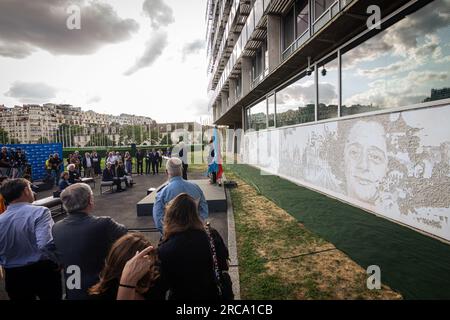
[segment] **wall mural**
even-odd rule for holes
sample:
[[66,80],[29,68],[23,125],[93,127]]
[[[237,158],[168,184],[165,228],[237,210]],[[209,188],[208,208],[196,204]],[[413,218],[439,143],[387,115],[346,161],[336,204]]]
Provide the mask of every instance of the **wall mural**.
[[311,187],[378,214],[450,241],[450,126],[448,122],[450,118],[450,106],[444,106],[378,115],[267,131],[245,133],[243,160],[262,169],[262,173],[277,174],[300,184]]

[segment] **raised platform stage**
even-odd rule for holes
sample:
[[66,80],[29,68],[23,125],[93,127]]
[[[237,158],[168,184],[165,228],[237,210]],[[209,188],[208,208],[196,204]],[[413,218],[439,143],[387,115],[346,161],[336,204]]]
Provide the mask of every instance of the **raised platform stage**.
[[[208,204],[208,208],[210,213],[219,212],[226,212],[227,208],[227,204],[225,191],[223,186],[211,185],[208,180],[204,179],[205,180],[188,180],[191,182],[196,183],[200,187],[204,194]],[[153,205],[156,197],[157,192],[153,192],[147,196],[137,203],[137,216],[152,216],[153,209]]]

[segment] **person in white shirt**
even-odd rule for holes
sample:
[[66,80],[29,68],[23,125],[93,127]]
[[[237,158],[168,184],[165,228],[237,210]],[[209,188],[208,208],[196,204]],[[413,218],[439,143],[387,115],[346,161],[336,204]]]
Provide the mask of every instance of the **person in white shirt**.
[[91,156],[87,151],[83,159],[83,166],[85,177],[86,178],[92,177],[94,176],[94,172],[93,163]]

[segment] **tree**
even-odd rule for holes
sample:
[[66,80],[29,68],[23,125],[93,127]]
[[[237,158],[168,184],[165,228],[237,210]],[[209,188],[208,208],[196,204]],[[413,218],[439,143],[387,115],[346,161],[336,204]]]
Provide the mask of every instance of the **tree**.
[[71,125],[63,124],[59,126],[59,127],[56,134],[56,139],[57,141],[62,143],[66,147],[71,146],[75,144],[74,137],[78,135],[83,134],[84,131],[82,127],[77,125]]
[[49,143],[49,141],[46,137],[42,137],[38,139],[37,143],[41,144],[45,144]]
[[0,144],[20,144],[20,142],[18,139],[12,138],[10,137],[8,132],[2,128],[0,128]]
[[90,136],[90,140],[87,144],[86,146],[88,147],[99,146],[112,146],[115,144],[114,143],[108,136],[103,133],[97,133]]
[[145,141],[149,140],[150,136],[150,134],[147,128],[148,127],[136,125],[125,125],[120,129],[119,136],[120,134],[119,142],[122,144],[129,145],[127,144],[135,143],[139,145],[141,144]]

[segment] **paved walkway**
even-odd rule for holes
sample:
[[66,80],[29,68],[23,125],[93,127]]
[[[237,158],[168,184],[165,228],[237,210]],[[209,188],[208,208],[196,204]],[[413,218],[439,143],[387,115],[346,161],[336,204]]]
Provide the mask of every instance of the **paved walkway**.
[[[107,191],[100,195],[100,180],[97,180],[96,187],[94,191],[95,199],[95,209],[93,214],[97,216],[110,216],[119,223],[123,224],[130,229],[134,229],[143,230],[144,234],[148,237],[152,244],[157,245],[161,235],[157,232],[146,232],[145,229],[155,228],[152,217],[138,217],[136,213],[136,203],[146,196],[147,189],[151,187],[157,187],[164,183],[168,177],[164,174],[159,175],[135,175],[134,178],[135,185],[123,192],[119,193],[110,193]],[[209,219],[211,224],[221,235],[226,243],[228,243],[228,227],[227,212],[211,213]],[[206,178],[200,173],[189,173],[188,178],[193,180]],[[4,288],[4,283],[0,279],[0,300],[7,298]],[[38,199],[50,196],[52,191],[38,193]],[[65,217],[57,217],[57,221]]]

